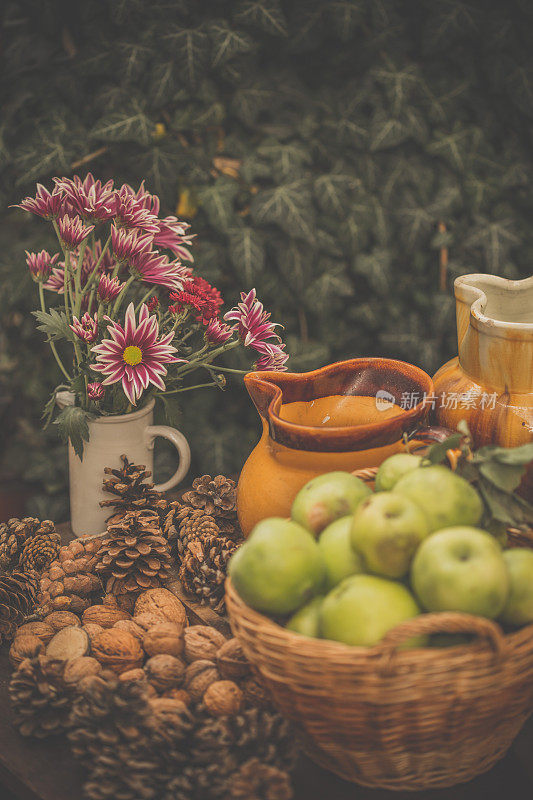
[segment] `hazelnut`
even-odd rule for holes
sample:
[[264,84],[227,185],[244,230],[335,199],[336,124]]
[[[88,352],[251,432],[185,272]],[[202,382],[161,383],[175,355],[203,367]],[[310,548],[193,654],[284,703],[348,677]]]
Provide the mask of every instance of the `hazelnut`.
[[88,676],[97,674],[101,672],[102,668],[99,662],[94,658],[87,656],[82,656],[67,662],[63,674],[63,680],[68,684],[76,684],[82,679]]
[[185,630],[184,636],[185,640],[184,652],[186,660],[190,662],[200,659],[214,660],[219,649],[226,641],[224,635],[212,627],[196,625]]
[[135,616],[146,613],[152,613],[169,621],[185,627],[187,623],[187,617],[185,608],[179,599],[167,589],[163,588],[155,588],[143,592],[137,599],[135,605]]
[[154,656],[160,654],[166,654],[176,656],[182,655],[184,644],[182,632],[182,628],[177,624],[169,622],[161,622],[148,629],[144,634],[143,641],[143,648],[148,656]]
[[131,632],[115,629],[107,629],[92,641],[92,651],[95,658],[104,666],[110,669],[117,674],[141,666],[143,662],[143,652],[139,640]]
[[144,666],[149,683],[159,692],[163,692],[169,689],[180,686],[183,680],[185,669],[184,663],[179,659],[171,655],[161,654],[151,657]]
[[81,626],[81,623],[78,617],[73,613],[69,611],[54,611],[45,617],[44,621],[56,631],[58,631],[66,627],[77,626]]
[[60,629],[50,641],[46,649],[46,655],[51,658],[68,660],[87,655],[89,648],[90,641],[87,633],[79,627],[73,626]]
[[25,634],[23,635],[17,635],[9,650],[9,659],[12,665],[16,667],[24,660],[28,658],[33,658],[40,654],[44,649],[44,645],[42,641],[38,636],[31,634]]
[[250,667],[239,640],[235,638],[231,638],[225,642],[216,654],[216,660],[217,666],[222,677],[226,679],[233,679],[243,677],[250,672]]
[[130,619],[130,615],[126,612],[114,607],[107,605],[92,605],[83,612],[82,620],[83,624],[91,623],[95,623],[105,628],[112,628],[115,623],[123,619]]
[[120,620],[114,624],[113,629],[119,630],[123,630],[127,631],[132,634],[141,641],[145,633],[144,630],[131,619],[127,619],[125,620]]
[[220,680],[220,675],[214,662],[207,660],[197,660],[187,666],[185,673],[184,687],[194,701],[200,701],[208,687],[213,683]]
[[91,641],[98,635],[103,632],[104,628],[102,626],[95,623],[87,623],[82,626],[82,630],[86,632],[89,637]]
[[232,681],[223,680],[211,684],[204,694],[203,700],[206,708],[210,714],[217,717],[237,714],[241,709],[243,701],[243,694],[240,688]]
[[19,627],[16,632],[16,637],[29,634],[37,636],[44,644],[47,644],[53,636],[55,632],[51,626],[44,622],[36,621],[26,623]]

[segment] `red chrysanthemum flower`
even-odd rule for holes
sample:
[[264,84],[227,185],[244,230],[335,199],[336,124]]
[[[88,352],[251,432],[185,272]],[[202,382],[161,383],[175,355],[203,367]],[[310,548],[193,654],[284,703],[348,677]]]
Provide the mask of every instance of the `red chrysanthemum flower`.
[[80,320],[77,317],[73,316],[73,324],[69,325],[71,329],[79,338],[87,343],[91,343],[96,340],[98,333],[98,324],[97,315],[91,316],[87,311]]
[[102,383],[98,382],[91,382],[87,384],[87,394],[89,398],[94,401],[100,400],[105,394],[105,388]]
[[70,249],[78,247],[89,235],[94,229],[94,225],[85,225],[79,216],[72,217],[65,215],[59,219],[58,224],[60,237],[65,246]]
[[112,179],[103,184],[99,180],[95,180],[90,171],[83,181],[77,176],[70,178],[54,178],[55,186],[63,192],[72,209],[83,218],[98,221],[106,221],[114,216],[116,201]]
[[59,254],[52,255],[43,249],[38,253],[25,251],[26,253],[26,262],[29,268],[32,278],[37,282],[45,282],[50,278],[53,267],[59,257]]
[[159,307],[159,299],[155,296],[154,295],[147,303],[147,307],[150,313],[151,312],[152,312]]
[[229,326],[217,318],[211,318],[207,324],[204,334],[208,343],[215,345],[221,345],[228,341],[233,336],[233,328]]
[[198,313],[197,320],[206,324],[212,319],[218,316],[220,309],[223,304],[223,300],[219,290],[212,286],[202,278],[199,277],[190,278],[184,282],[182,291],[169,295],[174,304],[168,308],[172,313],[180,313],[187,308],[194,308]]
[[53,219],[57,217],[64,212],[64,195],[62,191],[55,187],[51,193],[41,184],[37,184],[37,191],[35,197],[27,197],[21,201],[21,203],[11,207],[18,207],[44,218]]

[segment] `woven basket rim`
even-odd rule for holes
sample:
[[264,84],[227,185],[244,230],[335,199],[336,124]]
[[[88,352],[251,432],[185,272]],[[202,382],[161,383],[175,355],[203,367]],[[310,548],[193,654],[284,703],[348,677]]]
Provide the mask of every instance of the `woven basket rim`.
[[[344,663],[365,659],[374,661],[383,655],[379,644],[372,647],[354,646],[330,640],[309,637],[292,632],[275,621],[253,609],[245,603],[228,577],[225,584],[226,596],[230,598],[231,605],[243,608],[249,621],[269,634],[280,639],[285,647],[292,648],[301,656],[308,656],[315,659],[319,657]],[[430,647],[422,647],[399,649],[395,652],[395,660],[398,666],[405,666],[438,663],[448,659],[453,660],[467,654],[473,657],[485,658],[488,652],[493,656],[493,651],[488,643],[479,638],[471,642],[442,648]],[[511,652],[514,648],[533,638],[533,623],[506,634],[497,622],[491,621],[499,628],[506,652]]]

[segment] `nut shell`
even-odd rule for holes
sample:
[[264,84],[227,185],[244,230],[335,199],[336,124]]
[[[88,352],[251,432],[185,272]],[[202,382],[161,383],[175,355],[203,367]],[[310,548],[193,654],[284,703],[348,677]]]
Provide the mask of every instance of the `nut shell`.
[[95,623],[87,623],[82,626],[82,630],[84,630],[88,635],[91,642],[98,635],[103,632],[104,628],[102,626]]
[[243,677],[249,674],[250,670],[250,666],[238,639],[232,638],[225,642],[216,654],[216,661],[218,669],[222,677],[226,679],[234,679]]
[[208,687],[213,683],[220,680],[220,675],[214,662],[207,660],[198,660],[188,665],[185,672],[184,687],[194,701],[199,702],[203,696]]
[[67,662],[63,674],[63,679],[66,683],[71,685],[76,684],[82,679],[91,675],[95,675],[101,672],[102,666],[95,658],[87,656],[82,656]]
[[184,649],[185,658],[189,663],[200,659],[215,660],[218,651],[226,641],[225,636],[214,628],[206,626],[195,625],[185,630],[184,635],[185,642]]
[[118,674],[141,666],[143,662],[143,652],[139,639],[130,632],[116,629],[107,629],[92,641],[92,651],[95,658],[104,666]]
[[84,625],[90,623],[95,623],[106,629],[111,628],[120,620],[130,619],[130,615],[126,612],[116,607],[108,605],[96,605],[88,607],[83,613],[82,620]]
[[146,663],[144,667],[149,683],[159,692],[164,692],[170,689],[179,687],[182,684],[185,672],[185,665],[181,660],[171,655],[159,654],[149,659]]
[[243,694],[240,688],[232,681],[223,680],[211,684],[204,694],[203,701],[208,712],[212,715],[218,717],[237,714],[241,709],[243,702]]
[[55,633],[55,631],[51,626],[44,622],[38,621],[32,621],[24,624],[17,629],[16,633],[16,637],[29,634],[37,636],[45,645],[48,643]]
[[141,641],[146,633],[134,620],[130,619],[126,619],[124,620],[120,620],[114,624],[113,629],[116,630],[124,630],[132,634]]
[[170,621],[164,618],[159,615],[148,612],[143,613],[133,617],[134,622],[138,625],[145,631],[149,630],[151,628],[164,622]]
[[178,656],[182,654],[184,647],[184,641],[182,628],[177,624],[169,622],[162,622],[154,626],[144,633],[143,642],[143,647],[147,655],[151,657],[160,654],[164,654]]
[[68,660],[87,655],[89,649],[90,641],[87,633],[81,627],[73,626],[63,628],[56,633],[49,643],[46,649],[46,655],[50,658]]
[[54,611],[45,617],[44,622],[53,628],[55,632],[67,627],[78,627],[82,625],[77,615],[69,611]]
[[163,588],[154,588],[144,592],[136,599],[134,616],[146,613],[152,613],[184,627],[187,625],[187,617],[185,608],[179,599],[167,589]]
[[17,635],[10,648],[9,653],[9,659],[12,665],[16,667],[24,660],[33,658],[40,654],[44,649],[44,645],[41,639],[37,636],[33,634],[24,634],[22,635]]

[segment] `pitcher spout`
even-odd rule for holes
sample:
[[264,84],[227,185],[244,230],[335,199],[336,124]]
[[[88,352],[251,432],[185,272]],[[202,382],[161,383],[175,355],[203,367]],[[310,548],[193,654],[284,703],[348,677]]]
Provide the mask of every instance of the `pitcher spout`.
[[288,375],[286,374],[263,372],[251,372],[245,375],[244,380],[245,386],[259,414],[263,420],[268,420],[268,410],[271,403],[277,396],[281,396],[282,392],[279,379]]

